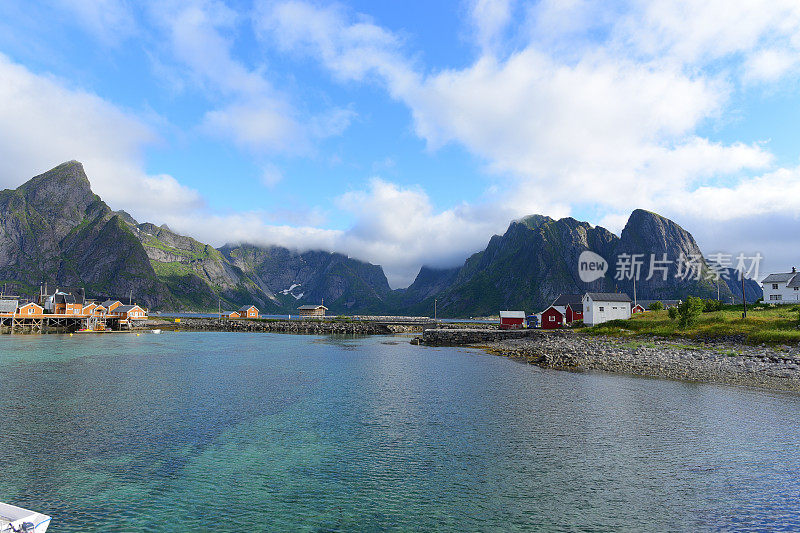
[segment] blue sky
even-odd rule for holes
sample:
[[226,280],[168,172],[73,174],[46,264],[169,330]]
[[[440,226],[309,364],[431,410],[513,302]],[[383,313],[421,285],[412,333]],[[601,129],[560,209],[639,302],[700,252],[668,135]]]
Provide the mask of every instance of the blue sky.
[[242,241],[334,250],[383,265],[393,286],[408,285],[421,265],[451,266],[484,247],[492,233],[502,233],[511,219],[533,213],[575,217],[620,232],[631,210],[640,206],[669,216],[693,232],[706,252],[762,252],[766,268],[788,268],[795,260],[800,199],[798,75],[800,71],[800,6],[794,2],[652,0],[627,2],[472,0],[457,2],[407,2],[202,1],[49,0],[0,2],[0,186],[13,187],[67,159],[82,160],[95,190],[113,207],[214,244]]

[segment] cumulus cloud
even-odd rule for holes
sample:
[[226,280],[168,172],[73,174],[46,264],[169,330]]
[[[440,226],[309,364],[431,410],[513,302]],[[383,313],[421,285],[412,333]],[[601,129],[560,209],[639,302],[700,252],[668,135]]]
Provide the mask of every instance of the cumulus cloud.
[[476,40],[481,47],[485,49],[490,49],[495,46],[503,31],[510,22],[513,4],[512,0],[474,0],[471,6],[470,15],[476,34]]
[[[263,38],[276,42],[284,51],[316,58],[339,82],[376,82],[409,108],[415,131],[433,149],[456,142],[484,160],[490,172],[513,178],[503,203],[505,213],[561,213],[582,206],[598,213],[600,220],[618,231],[632,208],[645,207],[690,220],[700,220],[699,211],[717,221],[737,220],[770,210],[792,218],[800,209],[795,194],[796,169],[773,169],[774,158],[764,143],[719,142],[699,135],[697,130],[726,114],[732,94],[747,82],[776,82],[796,67],[800,43],[800,3],[790,0],[748,2],[667,0],[622,2],[609,6],[578,0],[564,2],[542,1],[526,8],[526,24],[531,30],[527,43],[507,54],[492,44],[502,37],[512,10],[511,1],[473,0],[468,7],[480,53],[470,65],[428,73],[411,59],[401,38],[362,15],[355,15],[338,6],[321,7],[299,0],[261,3],[256,22]],[[398,238],[377,222],[366,237],[398,243]],[[372,185],[376,201],[382,187]]]
[[204,114],[199,129],[212,136],[227,140],[256,154],[281,152],[292,155],[309,154],[317,140],[341,134],[349,125],[353,112],[345,108],[332,108],[316,114],[304,114],[298,110],[287,94],[275,88],[264,65],[252,69],[236,58],[232,50],[242,21],[240,15],[222,2],[211,0],[198,0],[189,2],[167,1],[150,4],[151,17],[165,30],[170,52],[194,82],[223,103]]
[[[226,215],[212,214],[199,219],[191,214],[167,214],[162,217],[172,229],[198,235],[217,246],[230,242],[246,242],[265,245],[277,245],[300,250],[312,249],[334,251],[382,265],[392,287],[404,287],[412,282],[421,265],[451,267],[463,261],[465,257],[485,247],[489,235],[504,232],[513,214],[498,205],[462,205],[442,211],[435,210],[428,195],[419,187],[405,187],[374,177],[366,189],[349,191],[336,198],[336,205],[354,218],[353,224],[346,230],[322,229],[310,226],[275,225],[271,220],[275,213],[243,213]],[[320,213],[311,212],[311,219],[318,217]]]
[[166,175],[149,175],[143,170],[142,148],[158,139],[151,127],[132,114],[121,109],[92,93],[76,88],[55,77],[35,74],[0,53],[0,126],[0,186],[15,187],[36,173],[45,171],[65,161],[76,159],[82,161],[95,191],[112,206],[123,207],[140,216],[151,216],[166,208],[182,211],[193,210],[203,202],[197,192],[179,184],[173,177]]

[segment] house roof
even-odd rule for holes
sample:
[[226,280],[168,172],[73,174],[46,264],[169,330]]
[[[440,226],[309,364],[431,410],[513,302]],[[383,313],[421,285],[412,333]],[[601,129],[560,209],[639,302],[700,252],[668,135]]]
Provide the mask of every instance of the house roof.
[[19,306],[20,309],[28,306],[33,305],[39,308],[41,308],[42,307],[33,302],[29,302]]
[[327,310],[328,308],[322,305],[303,305],[301,306],[296,309],[301,310],[315,310],[321,308]]
[[800,287],[800,273],[798,273],[794,275],[794,277],[787,283],[787,287],[792,288],[796,287]]
[[572,310],[574,312],[583,312],[583,306],[582,302],[574,303],[569,301],[568,305]]
[[787,273],[774,273],[767,276],[761,283],[784,283],[788,282],[794,278],[797,273],[789,272]]
[[519,319],[517,318],[525,319],[525,311],[516,311],[506,310],[504,311],[500,311],[500,318],[512,318]]
[[557,309],[556,308],[556,307],[552,305],[546,309],[543,312],[542,310],[542,315],[543,315],[549,311],[551,310],[556,313],[557,313],[562,316],[563,316],[563,313]]
[[138,308],[139,306],[135,304],[131,305],[126,305],[118,306],[118,307],[114,309],[113,313],[126,313],[134,309],[134,308]]
[[583,295],[579,294],[562,294],[551,304],[554,306],[561,306],[565,307],[571,303],[576,304],[581,302]]
[[101,305],[106,308],[107,308],[117,302],[119,302],[119,300],[110,299],[103,301]]
[[15,312],[19,304],[18,300],[0,300],[0,312],[5,313],[11,313]]
[[588,297],[595,302],[599,301],[614,302],[630,302],[631,298],[627,294],[623,293],[586,293],[587,298]]
[[245,312],[251,308],[255,308],[255,306],[253,305],[242,305],[238,310],[238,312]]
[[59,304],[72,304],[76,303],[76,299],[74,295],[67,293],[60,292],[56,292],[54,296],[54,303]]
[[651,304],[656,302],[660,302],[666,307],[679,305],[681,302],[681,300],[664,299],[638,299],[637,303],[641,305],[646,308]]

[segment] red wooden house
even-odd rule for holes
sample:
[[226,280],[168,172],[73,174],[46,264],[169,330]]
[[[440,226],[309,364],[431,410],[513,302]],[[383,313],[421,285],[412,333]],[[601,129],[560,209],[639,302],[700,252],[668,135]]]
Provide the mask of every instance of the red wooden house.
[[500,329],[519,329],[524,328],[525,316],[525,311],[500,311]]
[[571,303],[567,304],[565,317],[568,324],[575,321],[583,321],[583,303]]
[[544,329],[554,329],[561,328],[564,323],[564,315],[557,309],[553,306],[551,306],[541,313],[542,319],[541,327]]

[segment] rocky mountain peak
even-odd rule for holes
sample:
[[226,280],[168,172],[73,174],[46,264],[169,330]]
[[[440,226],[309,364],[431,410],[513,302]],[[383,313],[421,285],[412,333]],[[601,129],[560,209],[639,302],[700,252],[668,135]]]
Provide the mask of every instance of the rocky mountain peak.
[[101,200],[92,192],[90,183],[82,164],[76,161],[69,161],[33,178],[20,187],[18,191],[23,194],[28,207],[47,217],[51,220],[63,220],[76,225],[82,221],[90,205]]
[[641,209],[637,209],[632,212],[626,225],[621,234],[621,251],[636,254],[638,250],[658,253],[679,251],[688,254],[699,254],[700,250],[691,234],[676,223],[655,213]]

